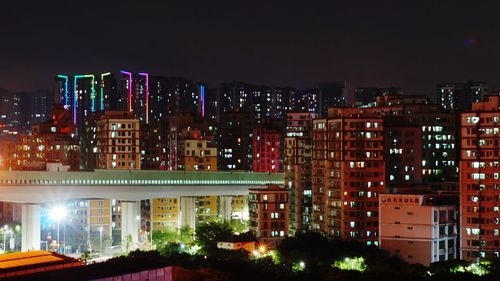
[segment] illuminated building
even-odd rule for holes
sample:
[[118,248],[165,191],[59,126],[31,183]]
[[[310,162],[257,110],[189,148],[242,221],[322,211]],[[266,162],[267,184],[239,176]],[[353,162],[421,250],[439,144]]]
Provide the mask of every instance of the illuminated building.
[[271,247],[275,247],[279,242],[282,239],[288,236],[288,190],[277,185],[268,185],[266,189],[250,189],[249,200],[250,231],[254,233],[259,241],[263,241]]
[[22,123],[22,115],[21,111],[22,107],[21,101],[22,97],[18,94],[7,92],[9,91],[0,91],[0,129],[1,127],[0,135],[15,135],[23,131],[21,127]]
[[194,129],[187,127],[181,133],[181,140],[178,141],[177,158],[178,156],[177,166],[177,170],[192,171],[198,170],[201,171],[217,171],[217,148],[212,145],[212,141],[203,137],[200,129]]
[[405,186],[413,186],[423,183],[422,166],[422,159],[423,155],[422,148],[422,131],[421,127],[413,123],[404,116],[397,118],[392,117],[385,118],[384,129],[384,157],[386,164],[386,187],[387,191],[392,193],[398,188]]
[[383,141],[383,119],[368,111],[355,108],[330,108],[328,112],[328,118],[318,119],[313,120],[312,190],[312,229],[334,237],[358,240],[369,245],[378,244],[378,194],[385,192],[385,169]]
[[479,82],[469,81],[465,83],[441,83],[437,85],[437,91],[436,93],[437,103],[441,105],[446,111],[459,112],[470,110],[473,102],[478,102],[482,100],[484,96],[488,95],[489,90],[488,84],[484,82]]
[[282,170],[281,165],[282,158],[281,155],[282,145],[280,132],[276,130],[264,128],[257,128],[253,131],[252,154],[253,163],[252,167],[254,172],[266,172],[277,173]]
[[97,130],[96,134],[97,138],[98,156],[97,167],[103,169],[122,169],[126,170],[135,169],[141,169],[140,153],[139,124],[139,120],[133,117],[130,113],[118,111],[106,111],[97,123]]
[[60,106],[55,106],[51,114],[51,120],[47,122],[39,123],[32,125],[32,133],[19,135],[17,139],[11,142],[7,142],[3,156],[3,168],[10,170],[47,170],[47,163],[60,163],[63,165],[68,166],[73,170],[79,169],[79,161],[80,153],[78,141],[74,136],[75,129],[71,119],[70,113]]
[[290,88],[285,88],[262,86],[253,85],[236,81],[228,83],[222,83],[219,90],[221,114],[225,112],[238,111],[250,113],[254,120],[255,125],[263,123],[267,120],[284,119],[286,111],[288,107],[287,101],[294,90]]
[[168,228],[177,229],[179,226],[179,198],[155,198],[151,200],[152,218],[152,223],[153,231],[160,230]]
[[481,258],[499,257],[500,249],[500,171],[499,164],[500,158],[498,154],[499,148],[500,122],[500,96],[486,96],[483,102],[472,103],[472,110],[461,114],[460,183],[460,252],[461,259],[470,260],[477,260]]
[[320,117],[326,117],[328,112],[328,108],[333,107],[341,107],[347,105],[347,96],[346,81],[340,81],[336,82],[327,82],[319,84],[319,112],[317,112]]
[[88,217],[88,239],[90,240],[92,249],[100,249],[101,240],[109,240],[112,236],[112,200],[108,199],[99,199],[97,200],[88,200],[88,207],[87,211]]
[[220,103],[219,93],[218,89],[212,89],[206,89],[205,92],[205,103],[204,101],[205,109],[205,118],[209,119],[210,120],[218,122],[220,119],[220,113],[219,106],[221,102]]
[[161,161],[161,141],[160,132],[159,128],[154,126],[148,125],[143,125],[141,128],[140,140],[141,158],[141,169],[145,169],[156,170],[160,169]]
[[290,190],[289,199],[289,227],[290,235],[295,235],[296,232],[309,230],[311,222],[312,200],[311,196],[312,192],[312,168],[311,164],[312,158],[312,120],[316,118],[318,114],[306,112],[294,112],[287,114],[285,145],[284,153],[285,177],[285,186]]
[[[404,184],[410,184],[421,183],[428,185],[434,190],[458,191],[458,155],[456,151],[458,144],[456,117],[454,113],[444,112],[439,105],[431,104],[428,97],[415,95],[386,95],[377,98],[376,106],[365,108],[386,120],[384,136],[386,146],[385,151],[390,157],[386,159],[387,188]],[[415,174],[421,171],[421,177]],[[419,133],[416,127],[421,128]],[[416,139],[420,136],[421,140]]]
[[220,170],[252,170],[252,139],[253,135],[252,120],[250,113],[235,111],[223,112],[221,116],[219,144],[219,160],[218,165]]
[[196,214],[195,221],[196,225],[207,222],[217,217],[219,213],[219,196],[201,196],[195,198]]
[[409,263],[418,263],[428,266],[434,262],[458,259],[457,248],[457,223],[458,215],[457,206],[446,198],[432,195],[420,195],[380,194],[379,235],[379,246],[391,254],[399,256],[405,261]]
[[187,112],[194,114],[201,115],[202,109],[202,105],[207,103],[201,101],[201,91],[203,91],[206,96],[206,85],[202,84],[198,84],[188,79],[180,77],[172,77],[150,76],[149,79],[150,96],[149,103],[150,103],[149,110],[150,114],[149,118],[153,125],[169,116],[175,116],[180,113]]
[[319,98],[320,96],[319,89],[312,89],[308,88],[308,89],[299,90],[294,92],[291,96],[289,103],[289,112],[302,112],[319,113]]
[[248,211],[249,213],[248,206],[248,200],[247,196],[243,195],[239,195],[241,196],[232,196],[231,206],[232,210],[232,218],[235,219],[244,220],[248,220]]

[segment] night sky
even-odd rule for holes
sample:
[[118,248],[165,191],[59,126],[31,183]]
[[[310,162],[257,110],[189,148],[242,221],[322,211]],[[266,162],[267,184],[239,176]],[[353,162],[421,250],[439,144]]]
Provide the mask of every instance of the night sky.
[[52,89],[53,76],[58,73],[81,73],[114,71],[125,69],[163,75],[175,75],[208,82],[210,86],[217,86],[219,82],[237,80],[253,83],[300,87],[312,87],[323,81],[347,80],[350,93],[355,87],[372,86],[386,87],[391,86],[402,87],[405,93],[434,95],[435,84],[442,81],[463,81],[472,79],[490,82],[492,90],[500,87],[500,1],[301,1],[297,4],[284,1],[66,1],[35,1],[18,1],[3,1],[0,10],[0,86],[13,91],[44,89]]

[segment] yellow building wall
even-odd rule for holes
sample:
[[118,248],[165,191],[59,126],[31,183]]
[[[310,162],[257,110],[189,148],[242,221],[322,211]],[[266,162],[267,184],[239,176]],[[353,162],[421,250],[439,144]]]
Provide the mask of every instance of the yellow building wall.
[[217,217],[218,213],[218,197],[216,196],[204,196],[200,197],[196,197],[196,224],[200,223],[205,222],[213,218]]
[[151,211],[152,209],[152,219],[153,231],[162,229],[167,228],[178,228],[179,210],[179,198],[156,198],[152,200]]
[[91,232],[96,232],[100,230],[100,227],[103,227],[103,233],[106,237],[111,235],[110,231],[111,229],[112,219],[111,204],[111,200],[107,199],[103,199],[101,200],[89,200],[88,205],[89,226]]

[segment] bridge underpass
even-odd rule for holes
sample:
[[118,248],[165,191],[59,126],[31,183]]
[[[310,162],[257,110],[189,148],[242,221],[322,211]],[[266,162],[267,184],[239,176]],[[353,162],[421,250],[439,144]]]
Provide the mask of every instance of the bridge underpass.
[[[173,197],[180,198],[179,216],[181,221],[179,226],[186,225],[194,227],[195,215],[194,198],[200,196],[220,196],[222,202],[227,209],[232,196],[248,195],[250,188],[262,188],[267,184],[274,184],[283,185],[285,176],[281,173],[270,174],[266,173],[238,172],[195,172],[173,171],[146,171],[142,170],[134,171],[98,170],[93,172],[63,172],[41,171],[0,171],[0,201],[22,203],[22,250],[40,249],[41,239],[40,216],[41,204],[53,205],[76,199],[109,199],[121,201],[121,236],[123,242],[130,236],[135,246],[138,240],[140,225],[137,218],[140,217],[140,201],[158,198],[166,198]],[[224,216],[230,216],[230,211],[226,210]]]

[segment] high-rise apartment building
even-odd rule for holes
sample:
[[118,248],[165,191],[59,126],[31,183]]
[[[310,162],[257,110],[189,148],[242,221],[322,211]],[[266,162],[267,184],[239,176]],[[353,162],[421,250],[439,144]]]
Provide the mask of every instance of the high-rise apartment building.
[[[385,153],[389,158],[385,159],[387,171],[387,187],[391,189],[401,185],[422,183],[428,185],[433,189],[458,191],[458,157],[456,150],[458,143],[456,120],[454,113],[444,112],[440,106],[431,103],[427,97],[423,96],[399,95],[385,95],[377,98],[376,106],[365,108],[386,120],[385,127]],[[421,172],[421,176],[415,174]]]
[[437,85],[437,90],[436,95],[437,103],[441,105],[446,111],[455,112],[460,112],[470,110],[473,102],[478,102],[482,100],[484,96],[488,95],[489,91],[488,83],[482,82],[469,81],[465,83],[441,83]]
[[22,122],[21,117],[21,108],[22,106],[21,101],[21,97],[19,94],[11,93],[5,90],[0,89],[0,135],[14,135],[19,133],[23,131],[21,128]]
[[252,121],[251,115],[248,112],[234,111],[223,112],[221,116],[220,130],[219,135],[219,160],[218,165],[220,170],[252,170],[252,140],[253,136]]
[[483,101],[472,104],[472,110],[461,114],[460,179],[460,258],[467,260],[477,260],[483,258],[500,257],[500,158],[499,154],[500,116],[500,96],[486,96]]
[[292,112],[287,114],[284,147],[284,155],[285,187],[289,189],[289,229],[290,235],[295,235],[296,232],[310,230],[312,206],[312,125],[313,121],[318,115],[314,113],[304,112]]
[[276,173],[281,171],[281,166],[282,161],[281,152],[282,149],[281,134],[278,130],[269,129],[265,128],[255,128],[253,132],[252,151],[253,164],[252,167],[254,172],[263,172]]
[[130,113],[119,111],[106,111],[97,123],[97,138],[98,156],[97,167],[104,169],[122,169],[126,170],[141,169],[140,144],[139,134],[140,130],[139,120],[133,117]]
[[383,119],[369,111],[355,108],[330,108],[327,118],[313,120],[312,192],[312,229],[334,237],[357,240],[373,246],[378,244],[378,194],[385,192],[385,168],[383,140]]
[[339,107],[346,106],[348,101],[347,98],[347,90],[346,81],[340,81],[336,82],[327,82],[319,84],[319,111],[318,113],[320,117],[325,118],[328,113],[328,109],[332,107]]
[[280,240],[288,236],[288,191],[284,188],[282,188],[277,185],[268,185],[266,189],[250,189],[249,200],[250,232],[251,230],[261,242],[263,241],[273,248],[278,244]]
[[141,128],[140,140],[141,154],[141,169],[156,170],[160,169],[162,160],[162,151],[160,131],[158,127],[149,125],[143,125]]
[[319,102],[320,94],[319,89],[313,88],[308,88],[306,89],[298,90],[293,92],[290,96],[289,104],[289,108],[288,112],[302,112],[319,113]]
[[220,101],[220,107],[221,113],[237,110],[238,111],[250,113],[253,119],[255,124],[259,124],[264,123],[268,120],[283,119],[285,118],[285,114],[289,106],[288,104],[289,98],[293,94],[295,90],[291,88],[285,88],[262,86],[253,85],[236,81],[232,81],[234,82],[221,84],[219,91]]

